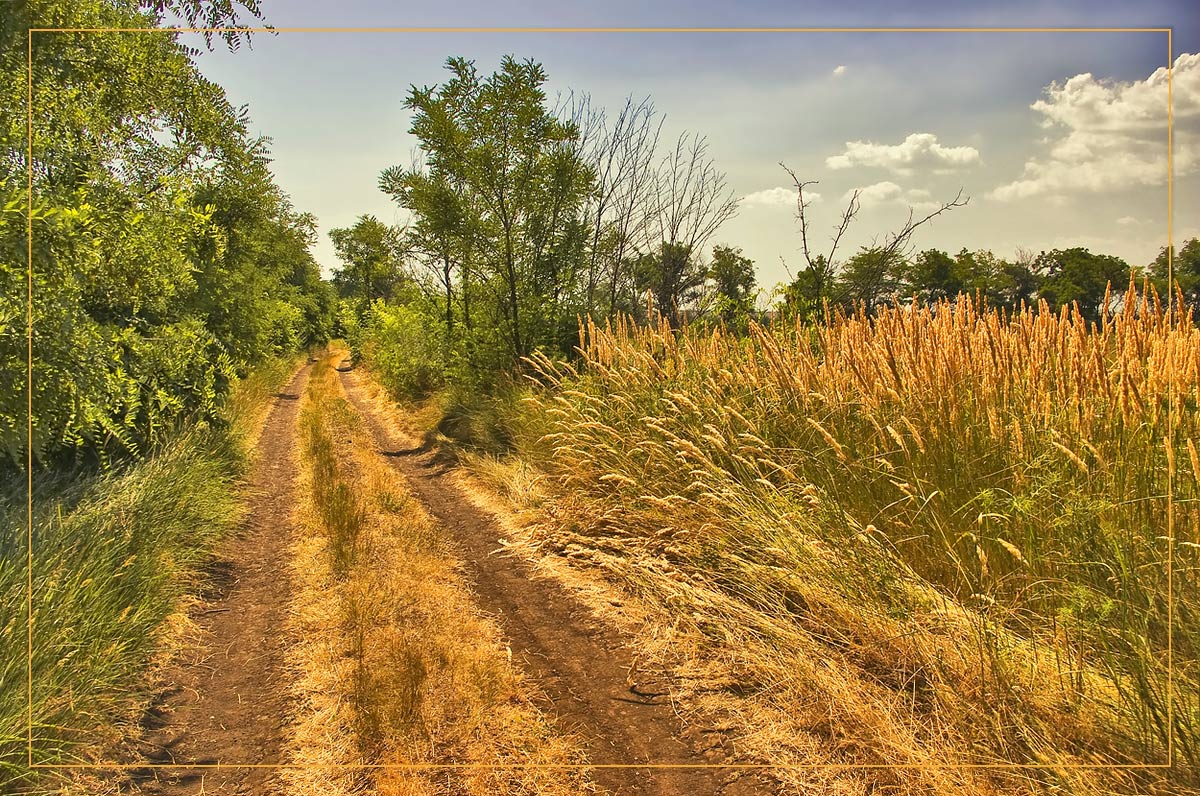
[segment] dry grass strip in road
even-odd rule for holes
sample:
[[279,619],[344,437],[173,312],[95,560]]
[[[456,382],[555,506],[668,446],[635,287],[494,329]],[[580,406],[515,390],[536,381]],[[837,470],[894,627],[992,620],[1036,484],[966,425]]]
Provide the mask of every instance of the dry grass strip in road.
[[345,399],[334,369],[326,359],[317,364],[303,403],[300,428],[303,457],[301,533],[292,549],[292,576],[297,586],[290,619],[292,632],[301,640],[289,658],[295,677],[296,714],[289,735],[289,762],[307,765],[281,771],[289,795],[375,792],[385,796],[425,794],[542,794],[556,796],[591,792],[585,760],[569,736],[558,731],[530,701],[531,683],[513,667],[497,627],[473,604],[470,589],[434,523],[375,449],[366,427]]
[[668,695],[668,687],[650,672],[635,673],[635,656],[625,637],[587,608],[577,595],[551,579],[536,578],[527,562],[501,554],[504,532],[496,517],[471,501],[459,487],[454,471],[436,460],[432,452],[419,449],[391,415],[391,407],[370,392],[370,381],[357,372],[342,373],[350,401],[366,419],[379,449],[445,531],[469,566],[475,599],[498,621],[516,660],[543,691],[542,703],[560,725],[585,738],[597,785],[609,792],[627,794],[744,794],[771,793],[774,787],[753,770],[711,767],[729,761],[732,751],[723,732],[693,726],[687,733]]

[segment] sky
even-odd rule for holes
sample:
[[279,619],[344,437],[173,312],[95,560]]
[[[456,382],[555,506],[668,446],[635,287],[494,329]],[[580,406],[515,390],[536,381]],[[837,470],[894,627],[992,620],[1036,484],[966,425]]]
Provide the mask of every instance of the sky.
[[[446,78],[446,57],[465,56],[489,74],[506,54],[541,62],[549,76],[547,93],[585,92],[614,113],[627,96],[649,97],[664,118],[663,141],[689,131],[706,137],[711,157],[740,201],[737,215],[718,230],[711,242],[740,247],[756,264],[760,285],[768,289],[802,267],[794,190],[784,162],[820,196],[808,209],[813,254],[827,245],[851,191],[859,188],[862,208],[838,250],[847,255],[899,228],[912,210],[917,218],[961,191],[970,201],[923,226],[912,240],[917,249],[990,249],[1001,257],[1079,245],[1145,265],[1168,243],[1167,66],[1172,64],[1174,236],[1177,246],[1200,231],[1200,5],[1187,0],[956,3],[944,2],[659,2],[649,6],[631,0],[420,3],[306,0],[262,0],[265,22],[276,27],[848,27],[854,32],[283,32],[256,35],[250,47],[231,53],[219,46],[198,58],[203,73],[223,86],[235,105],[248,104],[254,133],[271,137],[274,173],[298,210],[315,213],[322,233],[315,254],[326,274],[339,265],[327,232],[369,212],[387,223],[403,223],[408,216],[376,187],[382,169],[411,163],[416,146],[404,100],[411,86],[435,85]],[[1172,27],[1172,51],[1165,32],[865,32],[864,27]]]

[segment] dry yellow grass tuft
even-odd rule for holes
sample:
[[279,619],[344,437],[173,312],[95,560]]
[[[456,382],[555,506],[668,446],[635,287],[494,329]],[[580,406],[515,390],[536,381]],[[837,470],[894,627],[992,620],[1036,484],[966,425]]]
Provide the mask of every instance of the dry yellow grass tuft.
[[[793,770],[795,788],[861,789],[863,781],[909,793],[1076,792],[1195,793],[1200,786],[1200,598],[1197,591],[1200,484],[1190,470],[1200,426],[1200,331],[1130,289],[1121,312],[1093,326],[1071,311],[1030,310],[1008,317],[964,299],[931,307],[885,309],[874,317],[838,317],[825,327],[753,328],[750,338],[629,326],[581,328],[580,363],[534,361],[542,387],[523,406],[547,427],[542,439],[518,440],[521,450],[544,452],[520,477],[554,499],[526,498],[537,518],[523,539],[531,555],[550,556],[599,574],[659,617],[640,643],[685,679],[680,701],[728,715],[744,732],[744,746],[775,763],[905,766],[836,774]],[[1176,508],[1172,609],[1168,604],[1167,488]],[[1174,745],[1174,769],[1091,768],[1087,766],[1161,764]],[[1034,766],[1010,771],[962,768],[960,764]],[[1165,666],[1169,631],[1175,670]],[[504,475],[492,464],[489,480],[502,484]]]

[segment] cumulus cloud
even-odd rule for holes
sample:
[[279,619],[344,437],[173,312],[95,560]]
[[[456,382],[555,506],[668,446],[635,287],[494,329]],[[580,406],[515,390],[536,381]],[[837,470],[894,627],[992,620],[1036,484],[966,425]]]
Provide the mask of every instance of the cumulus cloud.
[[[742,197],[741,203],[745,205],[774,206],[795,207],[798,191],[793,187],[775,187],[758,191]],[[820,201],[821,194],[811,191],[805,191],[805,201]]]
[[895,203],[910,206],[917,211],[939,207],[939,203],[929,201],[930,191],[923,189],[913,189],[905,190],[892,181],[884,181],[847,191],[842,197],[842,202],[848,202],[857,189],[860,206],[864,208],[890,203]]
[[829,169],[844,169],[860,166],[882,167],[903,175],[909,175],[919,169],[924,170],[929,169],[942,173],[977,164],[980,160],[979,150],[969,146],[947,147],[938,142],[937,135],[930,133],[914,133],[907,136],[901,144],[892,145],[861,141],[847,142],[845,151],[841,154],[828,157],[825,162]]
[[890,181],[884,181],[848,191],[842,197],[843,201],[848,201],[857,189],[860,203],[864,208],[894,200],[902,196],[903,191],[899,185]]
[[[1167,145],[1168,70],[1163,66],[1145,80],[1129,83],[1099,79],[1088,73],[1076,75],[1062,84],[1053,83],[1044,90],[1044,97],[1029,106],[1042,116],[1041,125],[1052,133],[1042,142],[1048,149],[1045,154],[1027,159],[1020,178],[995,188],[988,196],[1001,201],[1018,200],[1034,196],[1072,192],[1095,192],[1165,184],[1168,174]],[[1182,54],[1177,58],[1171,78],[1175,135],[1174,168],[1176,178],[1195,172],[1200,159],[1200,54]]]
[[1116,224],[1124,226],[1138,225],[1144,223],[1140,220],[1132,216],[1124,216],[1117,219]]
[[844,74],[846,70],[846,65],[838,65],[833,71],[832,73],[835,77],[840,76]]

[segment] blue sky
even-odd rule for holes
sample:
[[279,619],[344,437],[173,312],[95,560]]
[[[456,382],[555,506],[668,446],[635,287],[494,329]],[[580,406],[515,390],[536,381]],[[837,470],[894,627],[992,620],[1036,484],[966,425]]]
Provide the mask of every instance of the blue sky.
[[[893,229],[915,209],[964,189],[971,203],[920,230],[917,247],[989,249],[1002,256],[1080,244],[1144,264],[1167,242],[1165,86],[1151,75],[1169,62],[1166,35],[1161,33],[283,33],[256,36],[252,49],[204,53],[200,67],[239,103],[249,104],[255,132],[273,137],[274,172],[299,209],[316,213],[324,235],[316,253],[326,271],[337,263],[325,232],[369,212],[392,224],[405,217],[375,186],[382,168],[409,163],[414,145],[403,100],[410,86],[442,81],[446,56],[463,55],[490,72],[505,53],[541,61],[550,76],[549,92],[581,90],[614,111],[627,95],[650,96],[665,118],[664,139],[688,130],[708,137],[711,154],[743,202],[738,215],[719,230],[713,241],[739,246],[758,264],[760,283],[769,287],[800,265],[798,229],[781,159],[805,179],[818,180],[821,199],[811,208],[813,228],[822,239],[840,214],[846,192],[861,187],[869,198],[848,236],[846,253]],[[798,3],[660,2],[648,8],[634,2],[390,3],[263,0],[265,20],[276,27],[329,26],[846,26],[1174,27],[1174,55],[1200,53],[1200,14],[1190,2],[1105,3]],[[1176,129],[1175,240],[1200,234],[1200,59],[1183,57],[1174,72]]]

